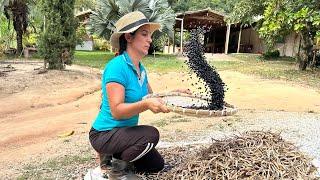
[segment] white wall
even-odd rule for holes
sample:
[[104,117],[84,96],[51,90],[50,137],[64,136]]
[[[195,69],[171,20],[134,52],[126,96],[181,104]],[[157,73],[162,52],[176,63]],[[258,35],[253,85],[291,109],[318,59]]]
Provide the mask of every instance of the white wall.
[[78,45],[76,46],[76,50],[85,50],[92,51],[93,49],[93,41],[83,41],[83,45]]
[[280,54],[280,56],[288,56],[292,57],[297,55],[299,48],[300,38],[297,33],[292,33],[286,37],[284,43],[277,43],[275,46],[275,48],[279,50]]
[[[275,45],[275,49],[278,49],[280,53],[280,56],[284,56],[295,57],[298,52],[300,40],[300,38],[297,34],[293,32],[284,39],[284,43],[278,43]],[[253,46],[253,53],[258,53],[262,52],[262,53],[266,51],[266,47],[262,39],[260,39],[258,34],[253,28],[249,28],[242,31],[241,44],[252,44]]]
[[[168,54],[173,54],[173,47],[171,44],[169,47],[167,46],[164,47],[163,52],[163,53]],[[175,50],[175,54],[180,52],[180,45],[178,48],[176,45]]]
[[241,40],[241,44],[249,44],[253,45],[253,48],[252,53],[260,53],[264,52],[265,48],[265,47],[262,41],[259,37],[258,33],[252,28],[247,28],[249,29],[243,29],[242,31]]

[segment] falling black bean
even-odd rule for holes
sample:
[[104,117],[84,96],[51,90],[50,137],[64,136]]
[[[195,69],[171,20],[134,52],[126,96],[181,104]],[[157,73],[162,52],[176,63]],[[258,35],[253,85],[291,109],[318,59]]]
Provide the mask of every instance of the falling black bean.
[[[205,88],[206,95],[208,97],[208,107],[196,107],[194,108],[201,109],[219,110],[223,109],[224,101],[225,84],[220,77],[216,69],[208,64],[204,55],[204,48],[201,43],[200,36],[204,34],[204,30],[201,28],[197,28],[199,29],[192,30],[190,40],[186,43],[185,48],[185,54],[187,55],[188,59],[186,63],[191,70],[196,74],[199,79],[200,84],[200,79],[204,81],[206,89]],[[192,79],[191,73],[189,78]]]

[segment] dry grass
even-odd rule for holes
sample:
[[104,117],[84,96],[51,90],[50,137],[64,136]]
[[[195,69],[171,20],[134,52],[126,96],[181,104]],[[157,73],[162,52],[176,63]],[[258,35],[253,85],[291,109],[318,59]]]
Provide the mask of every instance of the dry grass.
[[[250,131],[237,136],[223,140],[213,140],[212,144],[208,147],[203,147],[199,149],[191,148],[181,148],[163,149],[162,152],[169,165],[161,172],[156,175],[144,175],[143,179],[164,179],[168,180],[177,179],[315,179],[316,168],[311,164],[311,160],[302,153],[298,151],[296,147],[292,144],[283,140],[280,135],[269,132],[255,131]],[[170,166],[174,168],[170,170]]]

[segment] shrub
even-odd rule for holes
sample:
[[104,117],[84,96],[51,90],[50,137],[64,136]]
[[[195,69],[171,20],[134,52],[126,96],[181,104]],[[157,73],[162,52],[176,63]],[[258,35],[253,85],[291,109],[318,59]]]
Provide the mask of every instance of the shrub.
[[27,34],[23,36],[23,42],[24,46],[28,47],[32,47],[37,46],[37,43],[39,35],[38,35],[35,33],[30,33],[32,34]]
[[274,50],[272,51],[268,51],[265,53],[263,53],[263,58],[266,59],[270,59],[277,58],[281,55],[280,54],[279,50]]
[[107,40],[100,38],[94,37],[94,50],[110,51],[111,50],[111,46],[108,40]]
[[41,0],[41,7],[43,14],[46,18],[45,29],[41,34],[39,41],[39,52],[44,59],[45,60],[45,64],[49,63],[48,69],[64,69],[66,64],[71,64],[73,59],[74,54],[74,50],[77,42],[76,35],[76,30],[78,26],[78,20],[74,16],[74,6],[75,0]]
[[88,37],[86,30],[84,26],[79,26],[76,30],[76,40],[77,44],[79,44],[83,45],[83,41],[87,38],[85,37]]

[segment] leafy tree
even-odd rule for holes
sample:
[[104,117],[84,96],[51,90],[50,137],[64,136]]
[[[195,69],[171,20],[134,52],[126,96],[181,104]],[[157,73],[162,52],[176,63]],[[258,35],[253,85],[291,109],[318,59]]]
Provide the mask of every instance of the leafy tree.
[[300,70],[305,70],[312,57],[312,50],[313,44],[320,35],[320,3],[316,0],[268,0],[264,1],[260,0],[239,0],[234,5],[230,4],[230,7],[234,9],[229,15],[228,21],[233,22],[240,22],[246,24],[252,24],[254,21],[254,17],[260,16],[263,17],[258,23],[257,27],[260,36],[264,39],[268,47],[268,50],[272,50],[276,40],[280,37],[284,37],[290,33],[295,32],[299,34],[302,41],[301,53],[298,56]]
[[29,11],[28,20],[29,24],[28,26],[30,33],[36,33],[40,32],[43,28],[43,18],[44,16],[42,12],[41,11],[41,3],[31,3],[27,6],[29,7]]
[[75,0],[42,0],[42,11],[45,17],[45,21],[44,30],[41,35],[39,44],[40,48],[40,53],[44,58],[45,64],[45,68],[47,63],[49,64],[48,69],[64,69],[66,64],[71,64],[72,62],[74,51],[76,44],[76,29],[78,25],[78,21],[74,18],[74,6]]
[[25,47],[36,46],[37,48],[37,44],[39,37],[39,32],[41,32],[43,28],[43,17],[44,17],[41,11],[41,7],[40,3],[28,4],[29,9],[28,20],[28,25],[26,33],[23,34],[23,46]]
[[264,13],[264,20],[262,26],[259,31],[260,35],[265,39],[270,48],[274,43],[276,38],[280,36],[284,36],[294,31],[299,34],[302,41],[301,53],[298,55],[299,65],[299,70],[305,70],[307,66],[311,61],[312,57],[312,52],[313,44],[316,40],[315,39],[320,36],[320,3],[316,0],[270,0],[266,3],[266,7]]
[[93,10],[95,6],[96,2],[96,0],[76,0],[75,3],[75,9],[76,11],[80,11],[88,9],[92,9]]
[[240,22],[244,24],[250,25],[256,21],[254,18],[258,17],[263,15],[265,6],[264,2],[266,1],[264,0],[243,0],[235,1],[229,0],[227,3],[227,8],[228,14],[227,21],[234,23],[238,23]]
[[7,50],[9,46],[10,47],[11,44],[13,39],[14,39],[14,30],[11,24],[10,26],[9,23],[4,15],[0,14],[0,56],[6,48]]
[[191,3],[193,2],[190,0],[181,1],[183,0],[178,0],[176,1],[172,1],[171,4],[172,2],[172,7],[175,12],[184,12],[189,10],[192,5]]
[[235,0],[171,0],[170,3],[172,6],[175,12],[182,12],[194,10],[198,10],[208,8],[210,8],[217,11],[226,13],[230,12],[228,4],[233,4],[237,1]]
[[[119,18],[128,13],[138,10],[145,14],[145,15],[149,20],[151,22],[156,22],[160,23],[162,28],[162,33],[170,35],[168,36],[173,37],[173,26],[175,21],[174,18],[175,16],[172,9],[171,9],[166,0],[153,0],[149,1],[145,0],[123,0],[119,1],[113,0],[97,0],[97,4],[95,12],[90,17],[90,21],[88,30],[93,34],[94,33],[101,37],[109,39],[112,33],[115,29],[115,23]],[[163,34],[155,31],[154,36],[159,37]]]

